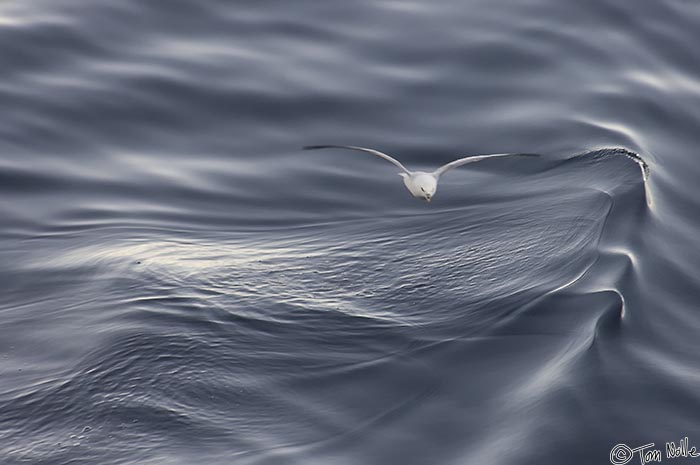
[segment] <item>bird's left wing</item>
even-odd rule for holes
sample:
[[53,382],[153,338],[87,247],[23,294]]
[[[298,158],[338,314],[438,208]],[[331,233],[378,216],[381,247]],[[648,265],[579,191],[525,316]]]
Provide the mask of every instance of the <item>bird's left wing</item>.
[[438,177],[443,174],[447,171],[454,168],[461,166],[465,164],[476,162],[489,158],[511,156],[539,156],[535,154],[519,153],[500,153],[498,154],[494,154],[478,155],[461,158],[446,164],[442,166],[433,172],[434,176]]
[[384,153],[377,150],[361,147],[356,146],[338,145],[314,145],[312,146],[306,146],[302,148],[305,150],[312,150],[319,149],[336,148],[353,150],[365,152],[373,154],[386,160],[400,168],[404,172],[408,174],[412,173],[402,164],[394,158]]

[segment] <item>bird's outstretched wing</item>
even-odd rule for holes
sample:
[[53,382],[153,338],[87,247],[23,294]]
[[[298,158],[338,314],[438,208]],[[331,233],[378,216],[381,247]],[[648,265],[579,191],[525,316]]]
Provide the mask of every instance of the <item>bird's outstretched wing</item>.
[[434,176],[438,177],[443,174],[447,171],[454,168],[470,163],[477,162],[488,158],[510,156],[538,156],[537,154],[517,153],[501,153],[497,154],[478,155],[461,158],[446,164],[442,166],[433,172]]
[[322,149],[331,148],[337,148],[354,150],[367,152],[380,157],[392,163],[398,167],[406,173],[410,174],[411,172],[403,165],[397,160],[390,156],[379,151],[367,148],[359,147],[355,146],[337,145],[313,145],[303,147],[304,150]]

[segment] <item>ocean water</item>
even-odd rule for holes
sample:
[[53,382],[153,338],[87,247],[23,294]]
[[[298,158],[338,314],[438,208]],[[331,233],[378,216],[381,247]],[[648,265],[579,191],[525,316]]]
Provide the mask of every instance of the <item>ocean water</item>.
[[[700,225],[700,7],[691,0],[586,1],[311,1],[3,0],[0,11],[0,464],[67,464],[606,464],[617,443],[633,449],[652,442],[670,463],[700,463],[700,458],[666,458],[665,443],[686,437],[700,448],[700,249],[697,242]],[[431,169],[465,154],[526,151],[541,156],[488,160],[449,172],[431,204],[410,197],[390,164],[366,154],[346,151],[301,151],[308,144],[350,144],[378,148],[416,169]]]

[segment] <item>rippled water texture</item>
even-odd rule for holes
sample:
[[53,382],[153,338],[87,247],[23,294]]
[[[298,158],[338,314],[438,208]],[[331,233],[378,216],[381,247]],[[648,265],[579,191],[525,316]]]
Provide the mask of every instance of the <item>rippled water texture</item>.
[[[698,332],[700,328],[698,134],[700,123],[700,10],[694,1],[450,1],[434,4],[405,1],[299,2],[4,0],[0,6],[0,462],[43,464],[605,464],[615,444],[664,446],[683,437],[700,444]],[[304,144],[357,144],[385,150],[413,168],[430,169],[467,154],[527,151],[541,156],[489,160],[448,172],[431,204],[411,198],[391,164],[359,152],[299,150]]]

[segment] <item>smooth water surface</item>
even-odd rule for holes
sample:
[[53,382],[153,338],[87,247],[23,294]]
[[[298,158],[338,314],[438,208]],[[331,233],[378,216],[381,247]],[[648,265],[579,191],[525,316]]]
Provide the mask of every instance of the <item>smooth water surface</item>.
[[[688,0],[498,1],[280,1],[4,0],[0,8],[0,462],[43,464],[606,464],[613,446],[688,440],[700,446],[699,270],[700,126],[700,6]],[[535,152],[541,157],[488,160],[449,172],[430,204],[411,198],[391,164],[361,152],[299,150],[304,144],[357,144],[383,150],[416,169],[431,169],[468,153]]]

